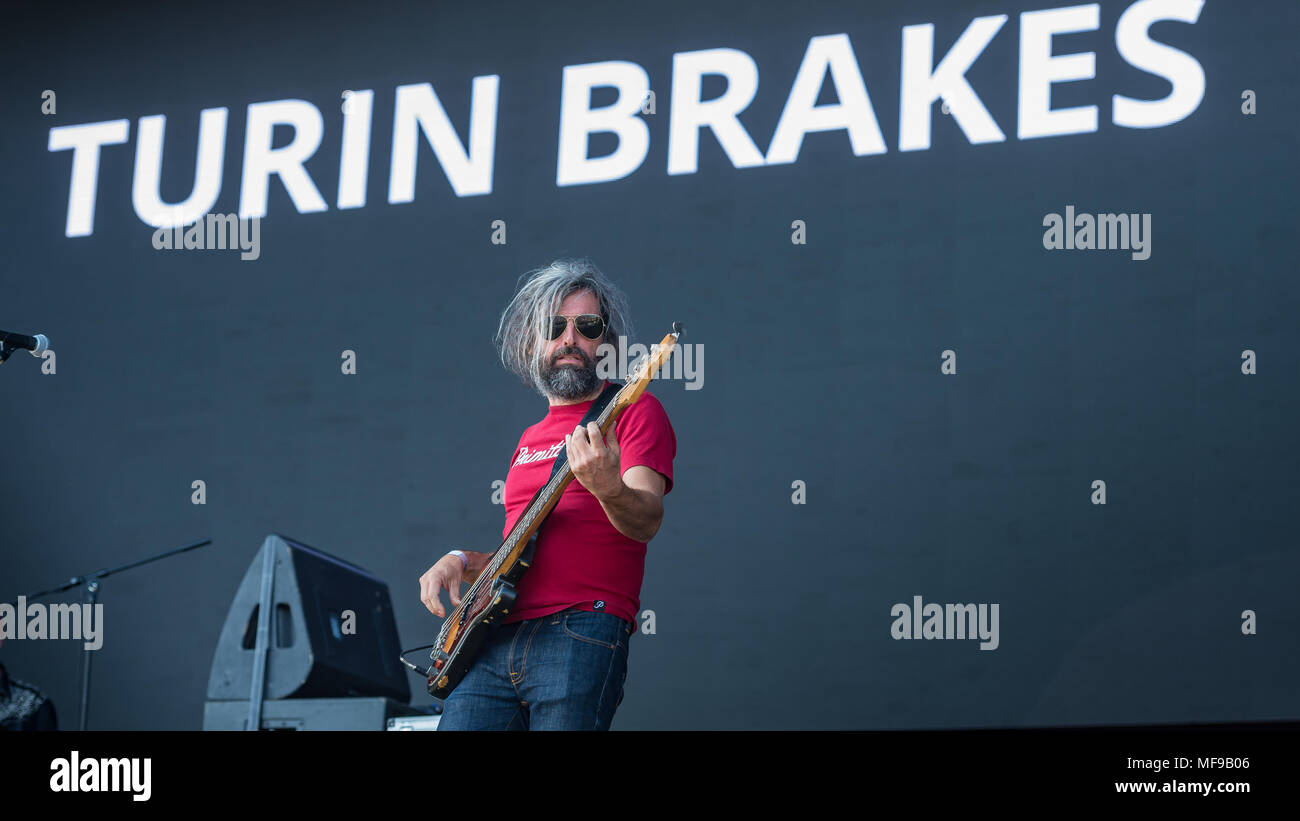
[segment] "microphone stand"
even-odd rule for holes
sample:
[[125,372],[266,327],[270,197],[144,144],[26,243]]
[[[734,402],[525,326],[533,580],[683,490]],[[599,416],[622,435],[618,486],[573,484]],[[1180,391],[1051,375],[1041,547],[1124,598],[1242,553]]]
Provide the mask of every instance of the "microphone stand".
[[[75,576],[62,585],[26,596],[28,600],[51,594],[62,592],[78,586],[85,585],[85,600],[93,612],[100,585],[100,580],[110,575],[117,573],[176,554],[211,544],[212,539],[205,539],[200,541],[110,569],[102,569],[83,576]],[[79,729],[83,731],[87,729],[88,708],[91,676],[91,650],[83,644],[83,659],[81,679]]]

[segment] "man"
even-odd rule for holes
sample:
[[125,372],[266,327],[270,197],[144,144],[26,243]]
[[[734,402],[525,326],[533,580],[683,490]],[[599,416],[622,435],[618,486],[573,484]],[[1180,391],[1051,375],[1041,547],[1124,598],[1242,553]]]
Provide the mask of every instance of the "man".
[[57,719],[53,704],[34,686],[9,677],[4,667],[0,664],[0,731],[57,730]]
[[[631,336],[627,299],[596,267],[584,261],[559,260],[529,276],[501,317],[497,338],[503,365],[548,399],[548,415],[524,431],[511,458],[505,486],[505,537],[548,477],[562,446],[575,477],[540,528],[533,563],[520,581],[516,603],[503,623],[492,626],[469,671],[445,701],[439,729],[562,729],[607,730],[623,695],[629,639],[635,631],[647,544],[659,529],[663,515],[662,497],[671,490],[676,438],[661,403],[647,392],[625,410],[604,438],[594,422],[583,428],[577,424],[607,384],[595,372],[599,347]],[[459,605],[461,584],[473,582],[493,555],[486,552],[451,551],[420,577],[421,599],[434,615],[446,617],[439,593],[446,588],[453,606]]]

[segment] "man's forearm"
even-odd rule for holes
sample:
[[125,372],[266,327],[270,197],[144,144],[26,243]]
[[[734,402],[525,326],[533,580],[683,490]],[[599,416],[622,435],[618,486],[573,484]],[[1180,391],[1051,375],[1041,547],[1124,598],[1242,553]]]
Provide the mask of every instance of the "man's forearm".
[[621,489],[613,495],[598,498],[611,524],[625,536],[639,542],[649,542],[655,535],[662,521],[663,513],[662,501],[653,493],[632,488],[620,479],[619,485]]

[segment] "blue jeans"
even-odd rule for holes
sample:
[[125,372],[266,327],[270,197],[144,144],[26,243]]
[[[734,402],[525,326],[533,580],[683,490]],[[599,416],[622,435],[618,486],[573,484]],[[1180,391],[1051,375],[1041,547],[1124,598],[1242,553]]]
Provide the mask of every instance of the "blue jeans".
[[552,615],[487,628],[489,632],[470,670],[445,701],[437,730],[608,730],[615,711],[622,700],[627,667],[628,644],[634,625],[609,613],[570,609]]

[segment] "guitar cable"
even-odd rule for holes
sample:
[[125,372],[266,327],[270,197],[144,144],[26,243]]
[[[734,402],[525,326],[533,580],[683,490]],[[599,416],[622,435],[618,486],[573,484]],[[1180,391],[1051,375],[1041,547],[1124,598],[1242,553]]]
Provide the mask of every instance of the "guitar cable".
[[431,664],[427,670],[422,670],[416,665],[405,659],[405,656],[410,653],[428,649],[438,646],[437,643],[422,646],[403,651],[399,656],[399,660],[410,669],[425,678],[432,677],[434,670]]

